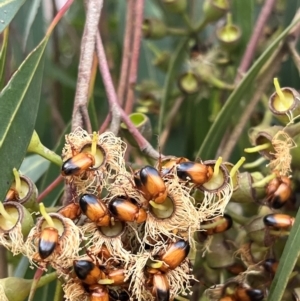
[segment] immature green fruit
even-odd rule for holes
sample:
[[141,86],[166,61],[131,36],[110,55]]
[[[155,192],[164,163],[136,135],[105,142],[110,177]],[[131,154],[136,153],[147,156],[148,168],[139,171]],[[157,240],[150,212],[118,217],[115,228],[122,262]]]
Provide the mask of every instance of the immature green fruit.
[[187,6],[187,0],[163,0],[161,1],[165,4],[164,5],[169,12],[176,13],[181,13],[185,11]]
[[149,39],[160,39],[166,36],[167,34],[167,28],[163,21],[162,21],[158,19],[150,18],[143,20],[142,29],[144,38]]
[[229,8],[229,4],[227,0],[205,0],[204,4],[203,5],[204,18],[206,23],[209,23],[217,21],[225,15]]
[[284,124],[288,123],[293,117],[295,117],[299,116],[300,112],[300,96],[298,92],[294,89],[289,87],[285,87],[280,89],[282,93],[280,97],[277,92],[275,92],[270,96],[268,105],[270,110],[277,119]]
[[[33,282],[33,280],[26,279],[14,277],[10,277],[6,278],[0,279],[0,300],[17,301],[21,301],[25,300],[28,296],[30,292]],[[57,278],[57,276],[56,271],[52,273],[48,274],[41,277],[37,285],[38,288],[43,286],[53,281]]]
[[191,71],[189,71],[180,75],[178,79],[178,86],[181,91],[185,94],[192,94],[197,93],[200,89],[200,81],[197,75]]
[[[132,122],[141,134],[149,141],[152,137],[152,128],[150,120],[148,116],[142,113],[133,113],[129,115],[129,117]],[[138,146],[136,142],[128,130],[127,126],[123,123],[121,123],[121,132],[122,134],[128,141],[132,146],[136,147]]]
[[239,43],[241,36],[241,31],[239,27],[235,25],[232,24],[228,25],[226,23],[226,25],[217,29],[216,35],[222,48],[228,51],[231,51],[237,47]]

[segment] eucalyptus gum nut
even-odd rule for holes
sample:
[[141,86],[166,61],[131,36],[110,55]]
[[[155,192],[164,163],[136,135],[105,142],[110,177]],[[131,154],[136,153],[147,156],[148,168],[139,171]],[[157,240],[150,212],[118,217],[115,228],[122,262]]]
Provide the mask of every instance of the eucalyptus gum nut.
[[169,66],[171,57],[171,53],[168,51],[162,51],[152,62],[154,66],[158,67],[161,71],[166,72],[168,71]]
[[[26,279],[14,277],[7,277],[9,278],[4,278],[0,279],[0,285],[3,289],[4,293],[6,297],[9,301],[21,301],[25,300],[28,296],[31,290],[33,284],[33,280]],[[47,274],[45,275],[38,281],[37,288],[41,287],[57,279],[57,277],[56,273],[50,273],[52,274]],[[0,300],[5,300],[3,295],[2,299],[0,295]]]
[[166,36],[167,34],[167,28],[163,21],[158,19],[150,18],[146,19],[144,19],[142,26],[142,30],[144,38],[151,39],[160,39]]
[[203,272],[202,270],[201,277],[203,276],[205,280],[204,279],[205,283],[217,283],[219,282],[220,274],[218,270],[210,267],[207,262],[203,262],[201,266],[201,270],[203,268],[204,271]]
[[[248,224],[244,225],[245,229],[246,230],[248,235],[247,237],[252,241],[262,246],[269,246],[271,242],[268,232],[268,230],[265,225],[263,221],[264,216],[268,213],[261,215],[253,217]],[[268,208],[270,213],[272,212],[269,207],[265,207]]]
[[290,120],[286,114],[292,112],[294,117],[298,116],[300,113],[300,96],[298,92],[294,89],[289,87],[283,87],[285,88],[281,88],[281,90],[285,96],[285,97],[287,104],[283,104],[280,100],[279,96],[278,96],[277,92],[275,92],[270,96],[268,105],[270,110],[275,117],[282,123],[285,124],[289,122]]
[[210,251],[205,254],[206,261],[210,268],[222,268],[227,267],[233,265],[234,261],[235,261],[233,253],[234,253],[234,250],[232,249],[232,245],[226,243],[224,239],[224,237],[222,233],[218,234],[213,235],[212,241],[210,245],[209,246]]
[[224,16],[228,10],[229,8],[229,2],[226,0],[221,1],[211,0],[205,0],[203,4],[203,7],[204,19],[206,23],[214,22],[218,20]]
[[235,49],[238,45],[240,41],[241,37],[241,31],[239,27],[233,24],[229,26],[227,25],[223,26],[217,29],[216,34],[218,40],[222,48],[227,51],[231,51]]
[[177,81],[179,89],[185,94],[192,94],[197,93],[200,89],[200,80],[196,74],[191,71],[188,71],[180,75]]
[[38,212],[39,210],[39,206],[37,202],[38,191],[36,186],[34,182],[29,178],[27,176],[21,175],[23,176],[20,176],[21,183],[24,182],[25,182],[28,187],[28,191],[26,195],[18,200],[15,201],[19,203],[21,204],[27,209],[31,212]]
[[[16,225],[18,222],[21,223],[22,233],[24,237],[26,237],[34,226],[34,222],[32,216],[26,208],[20,204],[16,202],[7,202],[2,204],[7,212],[10,208],[13,208],[17,210],[18,217],[16,221]],[[12,230],[15,226],[9,229],[5,230],[2,229],[0,224],[0,232],[8,233],[11,229]]]
[[257,172],[252,173],[246,172],[242,173],[239,173],[239,185],[238,189],[234,191],[232,196],[231,201],[239,203],[249,203],[258,202],[258,200],[263,198],[265,195],[265,188],[263,187],[258,187],[254,188],[252,187],[253,183],[254,183],[263,179],[264,177],[261,173]]
[[267,256],[269,251],[269,247],[263,247],[260,245],[254,242],[252,242],[250,246],[250,252],[255,263],[257,263],[264,260]]
[[280,131],[283,130],[283,126],[273,126],[271,127],[257,128],[253,128],[248,131],[248,133],[251,145],[256,146],[261,145],[266,143],[270,143],[270,147],[264,150],[258,152],[261,154],[261,155],[269,160],[273,160],[275,156],[270,153],[275,153],[275,151],[272,145],[271,145],[273,137]]
[[[128,116],[134,125],[142,135],[143,137],[149,141],[152,137],[152,126],[150,120],[148,116],[142,113],[133,113]],[[139,146],[128,130],[127,126],[123,123],[121,123],[121,133],[132,146],[137,147]]]
[[[233,191],[236,191],[239,187],[240,176],[240,172],[237,170],[233,176],[231,176],[231,178],[233,186]],[[223,163],[227,168],[229,175],[231,170],[234,166],[235,165],[229,162],[225,162]]]
[[181,13],[185,11],[187,7],[187,0],[162,0],[163,3],[167,11],[174,13]]

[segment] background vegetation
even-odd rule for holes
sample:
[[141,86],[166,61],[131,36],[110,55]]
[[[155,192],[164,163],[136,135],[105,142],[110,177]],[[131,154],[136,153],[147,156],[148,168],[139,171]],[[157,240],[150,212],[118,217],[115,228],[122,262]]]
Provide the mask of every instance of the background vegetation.
[[[147,137],[151,145],[165,155],[183,156],[192,159],[215,159],[221,155],[225,161],[236,162],[245,155],[244,148],[250,146],[248,129],[261,123],[266,114],[268,97],[274,92],[273,78],[278,76],[281,87],[300,88],[299,73],[300,61],[297,49],[299,26],[293,27],[292,21],[300,4],[300,0],[231,0],[227,9],[214,19],[208,20],[203,8],[204,1],[226,6],[226,0],[190,0],[184,10],[175,13],[166,4],[173,1],[151,0],[146,1],[118,0],[104,1],[99,24],[99,29],[117,98],[128,115],[135,111],[145,113],[150,119],[153,133]],[[0,30],[1,34],[0,73],[0,167],[2,173],[0,184],[0,199],[3,199],[12,180],[12,168],[21,166],[21,171],[33,179],[41,193],[60,175],[60,167],[37,155],[25,154],[34,128],[43,144],[60,155],[64,142],[64,135],[75,127],[74,115],[79,82],[78,69],[81,60],[82,38],[87,20],[83,1],[74,1],[55,28],[50,24],[58,12],[59,1],[43,0],[1,0],[0,5]],[[108,116],[113,112],[112,126],[118,126],[111,102],[113,90],[107,87],[107,82],[100,73],[97,66],[103,64],[95,52],[90,73],[88,112],[92,129],[102,131],[109,127]],[[267,300],[279,300],[284,291],[287,280],[299,253],[300,235],[297,231],[299,223],[298,218],[285,251],[282,262],[288,258],[292,264],[285,270],[281,264]],[[1,277],[14,276],[32,279],[35,271],[29,270],[26,258],[14,258],[2,250],[0,271]],[[140,136],[135,136],[138,146],[146,149],[146,154],[135,147],[130,147],[126,159],[131,164],[141,165],[152,161],[157,154]],[[231,13],[232,22],[240,29],[241,33],[237,40],[224,46],[217,38],[216,30],[226,24],[227,12]],[[43,196],[43,201],[48,207],[60,204],[64,184],[61,182]],[[52,284],[38,290],[33,300],[54,300]],[[299,190],[299,165],[295,164],[293,168],[294,194]],[[223,278],[219,273],[215,284],[203,275],[198,275],[204,283],[204,287],[219,283]],[[257,215],[260,203],[250,209],[245,206],[248,217]],[[247,154],[246,158],[249,163],[259,158],[259,154]],[[204,290],[198,288],[193,299],[200,299]],[[298,207],[297,202],[289,213],[295,217]],[[280,124],[275,118],[270,118],[269,125]],[[16,113],[9,115],[5,109],[7,105]],[[146,23],[141,24],[142,19],[147,19]],[[266,172],[262,166],[257,169]],[[129,67],[124,69],[127,60]],[[199,267],[204,274],[208,272]],[[236,204],[239,209],[244,207]]]

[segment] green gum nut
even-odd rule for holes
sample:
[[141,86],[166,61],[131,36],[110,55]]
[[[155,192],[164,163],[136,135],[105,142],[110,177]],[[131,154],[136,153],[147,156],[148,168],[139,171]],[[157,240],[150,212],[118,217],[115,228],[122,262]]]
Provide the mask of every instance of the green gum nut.
[[235,259],[233,254],[234,252],[232,245],[226,243],[224,239],[224,237],[222,233],[218,234],[215,234],[212,239],[212,241],[209,247],[210,251],[206,253],[206,261],[209,267],[212,268],[225,268],[234,264]]
[[167,11],[174,13],[181,13],[185,11],[187,6],[187,1],[185,0],[162,0],[163,3]]
[[[37,202],[37,198],[38,192],[37,188],[35,184],[31,179],[26,176],[22,175],[22,177],[20,174],[21,186],[21,191],[19,195],[18,199],[15,199],[11,200],[21,204],[30,212],[38,212],[39,210],[39,206]],[[15,189],[15,183],[14,181],[11,187],[11,188]]]
[[241,35],[241,31],[239,27],[235,25],[231,24],[232,25],[226,25],[217,29],[216,34],[218,40],[221,46],[224,50],[231,51],[235,49],[238,45],[240,41]]
[[260,245],[255,242],[252,242],[250,246],[250,253],[253,259],[254,263],[257,263],[263,261],[267,257],[269,250],[269,248],[268,247],[264,247]]
[[232,202],[243,203],[250,203],[257,202],[265,196],[265,188],[263,187],[252,187],[253,184],[263,179],[264,177],[261,173],[257,172],[250,173],[248,172],[242,172],[244,173],[239,173],[239,185],[238,189],[234,191],[231,200]]
[[22,233],[25,238],[27,236],[34,225],[33,219],[31,215],[27,209],[20,204],[16,202],[5,202],[7,203],[3,203],[3,205],[6,211],[9,215],[11,217],[16,221],[14,222],[13,222],[9,220],[2,215],[0,217],[0,233],[8,233],[13,230],[18,223],[21,223]]
[[224,16],[228,10],[229,8],[229,4],[227,0],[205,0],[203,6],[204,18],[206,23],[214,22],[218,20]]
[[269,238],[268,232],[265,225],[263,221],[265,215],[272,213],[272,211],[269,207],[265,206],[262,206],[259,215],[256,216],[250,219],[250,221],[244,226],[246,231],[247,231],[248,237],[252,242],[254,242],[260,246],[267,247],[271,245],[273,241]]
[[267,160],[271,160],[275,159],[274,155],[275,151],[271,143],[273,138],[278,132],[279,131],[283,130],[283,127],[279,126],[273,126],[271,127],[257,127],[249,129],[248,134],[251,145],[256,146],[265,145],[263,144],[269,143],[270,145],[266,148],[259,151],[259,152],[263,157],[269,159]]
[[166,72],[168,71],[169,66],[171,57],[171,53],[168,51],[161,51],[152,62],[154,66],[155,66],[161,70],[161,71]]
[[289,87],[283,87],[285,88],[281,88],[284,98],[282,101],[279,96],[275,91],[271,96],[270,96],[268,105],[270,110],[275,117],[281,122],[284,124],[288,123],[290,120],[289,116],[292,114],[293,117],[299,116],[300,112],[300,96],[298,92],[294,89]]
[[[25,279],[21,278],[13,277],[10,277],[6,278],[0,279],[0,286],[2,287],[1,291],[6,295],[2,297],[0,293],[0,300],[4,300],[8,299],[8,301],[21,301],[25,300],[28,296],[32,287],[34,280]],[[57,275],[55,271],[52,273],[48,274],[41,277],[37,284],[37,288],[41,287],[57,279]]]
[[167,28],[163,21],[159,20],[160,19],[149,18],[148,19],[144,19],[142,26],[142,30],[144,38],[149,39],[160,39],[166,36],[167,34]]
[[[152,128],[150,120],[145,114],[141,113],[133,113],[129,115],[129,117],[131,121],[141,134],[148,140],[150,140],[152,136]],[[121,123],[121,133],[124,137],[132,146],[137,147],[138,147],[137,143],[128,130],[127,126],[123,123]]]
[[200,89],[200,80],[198,76],[194,73],[191,71],[187,71],[179,76],[177,83],[179,88],[182,92],[183,93],[188,95],[197,93]]

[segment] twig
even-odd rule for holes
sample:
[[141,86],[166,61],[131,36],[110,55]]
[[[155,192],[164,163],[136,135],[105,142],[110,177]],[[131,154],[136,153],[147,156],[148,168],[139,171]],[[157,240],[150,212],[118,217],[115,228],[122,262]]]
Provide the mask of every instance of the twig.
[[143,18],[144,6],[145,0],[136,0],[135,5],[134,26],[133,41],[131,61],[129,72],[129,83],[125,107],[125,111],[127,114],[131,114],[134,103],[134,87],[136,83],[137,78],[139,58],[142,34],[142,28]]
[[93,53],[95,48],[95,44],[96,36],[98,29],[98,24],[100,17],[101,11],[103,4],[103,0],[87,0],[86,20],[82,39],[81,44],[81,51],[79,64],[78,71],[78,75],[74,105],[72,119],[72,131],[79,126],[82,127],[83,123],[82,112],[87,112],[83,115],[88,116],[87,109],[88,100],[89,84],[91,76],[91,72],[93,59]]
[[105,54],[103,45],[100,34],[98,32],[96,44],[98,60],[99,68],[103,79],[104,85],[107,91],[109,91],[108,99],[111,112],[113,116],[115,115],[120,116],[126,125],[129,131],[132,135],[136,141],[141,151],[151,157],[156,159],[159,158],[159,154],[149,143],[141,134],[137,129],[132,123],[130,119],[121,107],[117,99],[116,93],[112,82],[108,67],[108,65]]
[[60,184],[60,182],[62,182],[64,178],[60,175],[51,183],[50,184],[41,194],[39,194],[37,201],[38,203],[42,201],[52,190]]
[[299,74],[300,72],[300,57],[298,53],[296,48],[296,44],[294,40],[292,41],[288,41],[288,43],[287,44],[292,57],[293,61],[295,65],[298,70]]
[[263,30],[264,27],[270,15],[275,4],[276,0],[266,0],[258,18],[257,22],[245,52],[240,64],[237,75],[236,76],[235,83],[239,82],[241,79],[243,75],[248,69],[252,61],[258,42],[258,41],[262,34]]
[[98,130],[100,134],[104,132],[108,127],[111,120],[111,113],[109,112],[106,117],[99,129],[100,130]]
[[129,67],[131,52],[132,41],[133,25],[134,25],[133,20],[133,12],[134,0],[127,0],[126,20],[126,24],[124,41],[123,50],[122,63],[119,82],[117,94],[119,102],[122,108],[124,103],[128,85],[128,81]]
[[113,84],[108,65],[103,45],[99,31],[98,32],[96,38],[96,49],[98,60],[99,69],[102,76],[103,81],[107,96],[109,101],[110,109],[112,115],[110,127],[110,131],[116,134],[118,133],[120,124],[120,113],[118,108],[117,107],[118,101],[115,89]]

